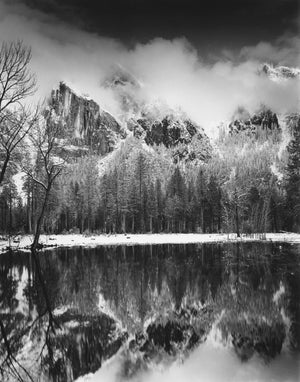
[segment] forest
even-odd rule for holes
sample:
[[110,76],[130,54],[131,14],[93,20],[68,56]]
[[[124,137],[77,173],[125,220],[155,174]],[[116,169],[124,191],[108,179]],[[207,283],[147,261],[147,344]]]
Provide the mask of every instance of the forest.
[[[61,174],[51,189],[42,228],[47,233],[95,233],[190,232],[233,232],[242,233],[292,231],[300,230],[300,177],[299,172],[300,148],[299,117],[295,116],[290,123],[294,124],[293,137],[282,156],[286,156],[285,161],[276,159],[281,143],[281,133],[277,131],[256,137],[250,136],[246,133],[240,133],[234,136],[224,134],[217,142],[219,150],[208,162],[196,166],[192,163],[174,164],[163,146],[158,146],[150,150],[137,139],[132,137],[127,138],[113,156],[106,169],[101,173],[98,165],[99,157],[91,153],[65,164]],[[20,195],[13,181],[13,172],[3,183],[0,202],[1,215],[0,228],[2,232],[11,233],[23,232],[30,233],[35,231],[40,212],[43,207],[46,190],[35,178],[44,179],[46,175],[41,158],[37,158],[34,167],[35,179],[31,173],[24,175],[25,181]]]
[[[109,160],[101,164],[102,158],[91,148],[79,156],[65,156],[62,127],[45,118],[46,105],[29,110],[24,106],[11,110],[10,105],[26,98],[35,88],[35,77],[29,72],[30,50],[20,43],[2,46],[2,56],[8,55],[7,62],[2,61],[2,95],[0,105],[1,120],[0,151],[1,176],[0,181],[0,232],[4,234],[43,233],[126,233],[195,232],[199,233],[236,232],[238,236],[244,233],[291,231],[300,232],[300,114],[286,115],[283,126],[270,129],[262,126],[254,131],[241,131],[229,132],[220,127],[218,137],[212,143],[212,155],[204,161],[174,161],[170,150],[162,144],[149,146],[141,139],[128,135],[113,152],[105,155]],[[15,78],[8,75],[10,68],[15,69]],[[17,187],[16,178],[22,178],[21,186]],[[11,86],[5,87],[5,80],[9,83],[15,81]]]

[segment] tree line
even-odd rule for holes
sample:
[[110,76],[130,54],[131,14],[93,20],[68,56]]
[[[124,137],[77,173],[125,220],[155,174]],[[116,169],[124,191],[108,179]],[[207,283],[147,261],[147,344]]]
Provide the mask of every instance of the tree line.
[[[180,162],[175,164],[168,149],[162,145],[149,148],[135,137],[128,137],[117,151],[111,153],[106,165],[99,165],[100,158],[91,151],[83,157],[65,158],[60,144],[62,133],[60,125],[44,118],[42,109],[28,110],[25,115],[23,106],[21,110],[9,108],[10,102],[1,103],[1,137],[0,162],[1,166],[0,213],[0,231],[4,233],[34,233],[36,246],[41,232],[54,233],[71,232],[94,233],[191,232],[207,233],[224,232],[250,233],[286,230],[300,231],[299,160],[299,115],[290,116],[287,122],[291,139],[286,149],[282,150],[281,132],[277,129],[273,131],[258,130],[254,136],[246,131],[230,134],[222,132],[215,143],[216,148],[208,160],[199,164]],[[13,55],[15,60],[4,59],[2,73],[8,72],[9,65],[21,65],[23,78],[19,78],[20,71],[16,69],[15,90],[12,94],[6,92],[5,77],[2,81],[2,100],[11,98],[11,104],[16,99],[17,105],[34,91],[35,79],[28,70],[31,52],[20,43],[2,46],[2,57]],[[14,178],[21,170],[23,175],[22,190],[17,189]],[[16,97],[18,88],[21,94]],[[23,88],[27,80],[28,86]]]
[[[287,163],[283,170],[272,168],[279,142],[265,141],[266,145],[264,151],[259,144],[255,150],[249,137],[249,148],[245,148],[244,137],[239,136],[232,146],[236,144],[238,150],[242,141],[245,153],[237,157],[228,146],[227,138],[219,145],[226,147],[227,158],[216,153],[209,162],[198,166],[188,165],[176,165],[158,151],[148,151],[138,139],[130,137],[124,142],[119,150],[114,153],[107,167],[99,173],[99,157],[92,153],[68,164],[47,196],[47,206],[44,205],[46,189],[42,184],[36,182],[36,178],[45,178],[45,169],[37,159],[33,175],[29,171],[25,176],[22,193],[23,197],[18,196],[15,185],[11,181],[6,183],[1,194],[0,207],[2,212],[0,225],[1,230],[35,232],[41,210],[45,209],[41,230],[48,233],[97,233],[192,232],[204,233],[225,232],[249,233],[262,232],[277,232],[283,230],[299,230],[299,150],[299,134],[297,130],[287,149]],[[275,172],[284,170],[284,177],[279,179]]]

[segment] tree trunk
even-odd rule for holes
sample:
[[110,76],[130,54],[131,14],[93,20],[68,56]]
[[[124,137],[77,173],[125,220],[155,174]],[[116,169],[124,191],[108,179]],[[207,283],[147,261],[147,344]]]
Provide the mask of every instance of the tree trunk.
[[239,222],[238,205],[236,203],[235,209],[236,221],[236,225],[237,237],[240,237],[240,233]]
[[6,155],[3,165],[2,164],[2,168],[0,174],[0,186],[3,181],[4,177],[8,164],[8,163],[10,159],[10,154],[7,150]]
[[51,185],[46,189],[46,192],[42,208],[39,218],[38,218],[36,227],[35,232],[34,240],[32,246],[31,244],[32,251],[34,251],[35,252],[38,247],[40,234],[41,234],[41,230],[44,218],[45,212],[50,193]]
[[122,218],[122,233],[125,233],[126,231],[126,215],[127,214],[123,213]]
[[28,221],[28,230],[30,234],[32,231],[32,220],[31,222],[32,214],[32,207],[30,197],[30,193],[28,193],[27,205]]

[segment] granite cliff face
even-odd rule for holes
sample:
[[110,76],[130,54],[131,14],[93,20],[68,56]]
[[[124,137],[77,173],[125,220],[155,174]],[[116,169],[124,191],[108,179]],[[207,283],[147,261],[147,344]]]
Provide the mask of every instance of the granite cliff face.
[[61,127],[61,138],[65,140],[65,147],[79,152],[91,150],[99,155],[103,155],[111,151],[113,151],[118,141],[126,137],[126,133],[114,117],[107,112],[101,109],[95,101],[78,95],[65,84],[60,82],[58,89],[53,90],[51,96],[46,114],[47,123],[58,123]]
[[153,146],[162,144],[172,152],[172,156],[175,163],[183,160],[186,161],[192,161],[196,160],[201,161],[206,161],[211,155],[212,148],[210,142],[203,129],[192,121],[183,113],[174,113],[171,111],[163,115],[154,117],[144,112],[139,118],[131,118],[127,123],[128,129],[132,132],[135,137],[143,139],[147,145]]
[[[162,145],[166,147],[175,163],[180,161],[189,162],[204,162],[211,157],[212,149],[211,143],[203,128],[188,117],[182,110],[170,107],[147,93],[147,86],[128,71],[119,65],[113,67],[101,85],[111,90],[120,106],[120,112],[117,116],[118,120],[99,106],[96,102],[86,97],[78,95],[64,83],[60,83],[58,89],[52,91],[46,115],[47,122],[61,125],[61,137],[66,151],[72,151],[72,156],[81,156],[86,152],[91,151],[101,156],[113,151],[117,146],[119,141],[131,135],[141,140],[149,146]],[[243,108],[238,108],[228,126],[230,135],[245,131],[254,135],[261,129],[267,133],[276,130],[280,130],[279,117],[272,111],[262,106],[257,112],[251,114]],[[300,69],[264,64],[259,70],[260,74],[266,76],[272,81],[288,81],[300,78]]]
[[[58,89],[53,90],[45,116],[48,124],[59,124],[61,133],[60,137],[65,151],[73,157],[80,156],[90,151],[102,156],[112,151],[116,148],[119,141],[125,139],[128,134],[142,140],[149,146],[158,145],[163,145],[171,151],[174,162],[185,161],[205,161],[211,156],[211,147],[210,142],[203,129],[192,121],[181,111],[171,109],[162,104],[149,104],[141,102],[133,98],[132,86],[142,86],[130,80],[130,92],[122,120],[122,125],[109,113],[101,109],[96,102],[88,98],[78,95],[64,83],[60,83]],[[126,104],[127,87],[126,76],[120,81],[113,78],[110,86],[117,89],[122,95],[122,105]],[[118,78],[121,76],[118,71]]]

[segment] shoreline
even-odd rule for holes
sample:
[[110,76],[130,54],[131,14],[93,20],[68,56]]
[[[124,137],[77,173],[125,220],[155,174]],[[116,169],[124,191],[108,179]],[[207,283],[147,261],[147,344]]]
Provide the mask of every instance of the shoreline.
[[[41,235],[40,241],[44,249],[62,247],[90,247],[105,246],[128,245],[145,245],[168,244],[184,244],[219,243],[250,242],[275,242],[300,243],[300,233],[279,233],[253,234],[249,235],[243,234],[239,239],[235,233],[225,234],[214,233],[210,234],[182,233],[158,233],[148,234],[111,234],[91,235],[87,236],[82,234],[68,234],[46,235]],[[22,236],[14,237],[10,248],[13,250],[28,250],[33,240],[33,235],[24,235]],[[3,240],[0,240],[0,253],[8,251],[9,242],[7,237]]]

